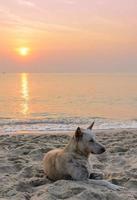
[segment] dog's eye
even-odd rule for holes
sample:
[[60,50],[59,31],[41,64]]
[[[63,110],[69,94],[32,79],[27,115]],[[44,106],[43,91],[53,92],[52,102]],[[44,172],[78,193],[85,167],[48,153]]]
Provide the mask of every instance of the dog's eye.
[[90,140],[88,141],[90,142],[94,142],[94,140],[92,139]]

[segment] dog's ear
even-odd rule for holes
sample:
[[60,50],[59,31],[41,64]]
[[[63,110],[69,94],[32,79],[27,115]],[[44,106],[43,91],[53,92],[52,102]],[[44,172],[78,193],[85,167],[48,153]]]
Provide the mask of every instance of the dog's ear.
[[91,122],[93,123],[86,129],[90,129],[91,130],[93,128],[95,121]]
[[82,131],[81,131],[80,127],[78,127],[75,132],[75,137],[77,141],[81,139],[83,135]]

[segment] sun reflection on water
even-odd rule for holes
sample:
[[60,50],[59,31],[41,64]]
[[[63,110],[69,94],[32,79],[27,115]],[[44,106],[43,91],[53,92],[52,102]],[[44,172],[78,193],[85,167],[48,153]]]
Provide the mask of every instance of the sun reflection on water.
[[24,116],[25,115],[29,114],[29,91],[28,78],[28,74],[26,73],[22,73],[21,76],[21,93],[22,99],[22,103],[21,107],[22,105],[21,112]]

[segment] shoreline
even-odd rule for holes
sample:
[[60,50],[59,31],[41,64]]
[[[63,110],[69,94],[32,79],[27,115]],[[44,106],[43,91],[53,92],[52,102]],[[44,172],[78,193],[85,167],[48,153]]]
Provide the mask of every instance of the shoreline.
[[93,198],[97,200],[102,199],[107,200],[111,199],[124,200],[133,200],[137,199],[137,150],[137,129],[111,129],[107,130],[94,130],[97,138],[107,149],[106,153],[99,155],[90,155],[89,161],[92,166],[92,172],[100,172],[104,174],[104,179],[105,179],[111,182],[125,187],[126,189],[119,191],[113,191],[101,186],[94,185],[85,181],[78,182],[74,181],[61,180],[54,182],[49,181],[44,174],[42,166],[42,160],[45,153],[54,148],[63,148],[68,142],[73,132],[57,134],[58,133],[51,134],[47,133],[41,134],[26,134],[0,135],[0,198],[7,200],[11,199],[12,200],[42,200],[47,199],[51,200],[60,199],[74,200],[81,199],[91,199]]
[[[65,135],[69,135],[69,136],[73,135],[75,131],[74,130],[70,131],[71,130],[65,131],[53,131],[55,130],[49,131],[36,131],[32,130],[34,131],[18,131],[14,133],[10,132],[12,133],[0,133],[0,136],[8,136],[23,135],[33,135],[31,136],[36,135],[57,135],[61,136]],[[115,132],[126,131],[130,131],[132,132],[137,131],[137,128],[111,128],[107,129],[93,129],[93,133],[98,134],[100,132],[104,132],[109,133],[111,130],[113,134]]]

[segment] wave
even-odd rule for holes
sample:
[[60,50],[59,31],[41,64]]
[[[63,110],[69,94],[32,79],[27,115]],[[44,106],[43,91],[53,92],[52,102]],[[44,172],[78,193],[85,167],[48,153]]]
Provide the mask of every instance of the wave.
[[137,120],[118,120],[110,119],[95,117],[81,118],[83,117],[63,117],[65,118],[60,118],[52,119],[54,118],[38,119],[24,119],[26,120],[20,119],[8,119],[10,118],[2,119],[1,117],[0,122],[0,132],[5,133],[14,133],[22,131],[28,131],[26,132],[37,131],[49,131],[47,132],[54,131],[72,131],[76,129],[78,127],[76,126],[87,127],[94,119],[95,123],[94,129],[105,129],[126,128],[137,128]]
[[55,119],[54,118],[38,119],[16,119],[4,118],[2,119],[1,117],[0,126],[7,125],[20,125],[31,124],[29,125],[34,124],[75,124],[73,123],[78,124],[87,124],[88,122],[92,122],[94,120],[100,119],[104,119],[106,118],[101,118],[97,117],[89,118],[71,117],[67,117],[63,118],[59,118]]

